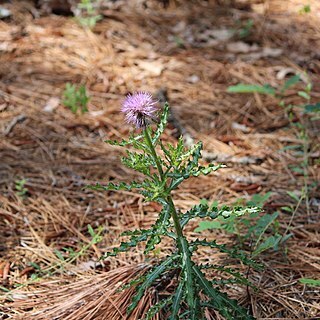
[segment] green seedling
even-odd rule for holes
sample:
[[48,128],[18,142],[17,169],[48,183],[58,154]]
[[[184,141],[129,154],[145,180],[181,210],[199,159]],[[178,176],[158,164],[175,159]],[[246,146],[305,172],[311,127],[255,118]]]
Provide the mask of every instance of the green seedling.
[[88,112],[88,103],[90,99],[86,92],[86,89],[82,84],[78,89],[75,84],[67,83],[65,89],[63,93],[63,104],[67,107],[75,114],[77,114],[79,109],[82,115],[87,112]]

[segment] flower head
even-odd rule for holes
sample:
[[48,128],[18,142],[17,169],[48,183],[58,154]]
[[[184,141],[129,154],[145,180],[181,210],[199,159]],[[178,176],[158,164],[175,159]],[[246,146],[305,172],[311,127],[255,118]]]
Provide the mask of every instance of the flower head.
[[155,120],[158,109],[156,105],[157,101],[153,100],[152,95],[146,92],[138,92],[133,94],[128,94],[123,104],[121,111],[126,114],[126,122],[134,124],[138,128],[145,128],[146,124],[147,124],[148,120]]

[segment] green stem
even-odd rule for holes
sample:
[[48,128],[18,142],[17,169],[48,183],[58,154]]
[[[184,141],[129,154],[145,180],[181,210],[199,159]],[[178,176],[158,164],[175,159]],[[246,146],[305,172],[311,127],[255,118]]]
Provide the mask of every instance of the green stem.
[[[194,313],[197,307],[197,300],[195,296],[195,290],[193,272],[192,268],[193,264],[191,258],[191,253],[189,249],[188,241],[184,236],[178,215],[170,192],[166,199],[169,206],[171,216],[173,220],[177,236],[177,245],[178,249],[181,253],[183,269],[183,271],[185,274],[185,280],[187,292],[187,302],[192,313]],[[145,138],[155,162],[162,182],[165,182],[165,176],[159,159],[157,155],[149,133],[148,129],[147,127],[144,131]],[[193,315],[191,319],[195,319]]]
[[163,170],[161,164],[157,155],[154,147],[150,136],[148,130],[147,126],[144,130],[144,135],[146,139],[148,145],[152,155],[156,163],[157,168],[160,175],[161,181],[165,180],[164,179],[164,177]]
[[[157,155],[153,144],[149,133],[147,127],[144,131],[145,138],[152,155],[155,161],[160,177],[160,178],[163,183],[165,178],[161,164]],[[174,222],[174,224],[178,238],[184,237],[183,236],[183,234],[179,219],[172,198],[173,197],[169,194],[166,199],[168,203],[170,208],[170,212]]]

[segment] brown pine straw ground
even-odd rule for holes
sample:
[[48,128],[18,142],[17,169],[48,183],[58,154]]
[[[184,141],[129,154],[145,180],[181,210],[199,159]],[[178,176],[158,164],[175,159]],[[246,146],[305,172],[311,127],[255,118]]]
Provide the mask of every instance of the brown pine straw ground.
[[[134,291],[117,291],[122,284],[145,272],[153,262],[170,252],[172,244],[164,241],[153,256],[146,260],[141,251],[137,250],[97,263],[99,257],[118,244],[120,232],[134,228],[145,228],[155,221],[160,206],[153,203],[144,203],[139,195],[129,192],[101,193],[83,189],[88,184],[111,181],[129,181],[136,176],[119,162],[122,150],[104,144],[105,139],[122,139],[133,129],[125,124],[119,110],[124,94],[137,90],[147,90],[155,94],[166,88],[170,104],[181,126],[197,141],[203,140],[207,159],[224,162],[228,167],[208,176],[186,182],[174,194],[176,206],[184,211],[204,198],[230,204],[240,198],[249,199],[250,194],[272,192],[272,196],[265,206],[265,212],[271,213],[283,206],[294,206],[294,200],[288,196],[287,191],[299,193],[303,186],[303,177],[288,169],[302,160],[283,148],[300,142],[277,99],[257,94],[245,95],[226,93],[227,87],[239,83],[268,84],[279,88],[292,74],[306,72],[313,84],[312,102],[320,102],[320,4],[318,0],[302,1],[295,0],[235,1],[235,6],[228,6],[226,1],[185,1],[182,5],[177,1],[165,10],[152,1],[148,2],[149,8],[143,8],[141,1],[123,1],[102,9],[103,19],[92,32],[81,27],[70,17],[43,15],[29,1],[12,1],[3,5],[12,11],[12,18],[0,21],[0,133],[0,232],[0,319],[126,319],[125,312]],[[198,257],[199,261],[226,264],[239,268],[258,287],[257,291],[235,285],[224,288],[229,295],[248,308],[257,319],[320,319],[320,288],[301,285],[300,277],[320,279],[319,190],[315,184],[310,190],[310,209],[303,202],[293,215],[280,211],[279,229],[283,234],[292,220],[289,230],[293,235],[281,250],[264,252],[258,259],[265,265],[264,271],[250,270],[212,250],[204,249]],[[66,82],[85,84],[91,97],[88,113],[82,116],[73,115],[60,101]],[[319,123],[304,121],[308,123],[310,139],[309,184],[319,180]],[[221,231],[208,231],[199,235],[193,231],[198,224],[196,220],[188,229],[188,237],[204,236],[233,247],[237,242],[236,237]],[[147,308],[160,299],[156,287],[152,287],[141,301],[137,310],[129,319],[139,319]],[[255,22],[250,36],[242,39],[236,36],[226,39],[224,30],[238,30],[249,18]],[[79,253],[71,263],[61,263],[55,252],[67,247]],[[89,223],[94,229],[103,226],[101,242],[93,245],[87,227]],[[27,198],[18,197],[15,187],[15,181],[26,178]],[[305,101],[296,95],[293,87],[287,94],[286,103],[301,104]],[[163,280],[162,294],[169,295],[175,280]],[[175,141],[175,129],[172,124],[166,132],[165,140]],[[310,2],[311,14],[300,14],[299,10]],[[217,313],[206,314],[208,319],[223,319]],[[302,81],[297,87],[302,90],[305,85]],[[296,112],[297,119],[301,119],[301,113]]]

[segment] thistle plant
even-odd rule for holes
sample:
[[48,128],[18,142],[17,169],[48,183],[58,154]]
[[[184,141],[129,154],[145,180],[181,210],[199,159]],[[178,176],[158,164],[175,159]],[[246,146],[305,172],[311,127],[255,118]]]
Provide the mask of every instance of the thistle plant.
[[[184,146],[183,137],[179,138],[176,146],[162,141],[161,136],[165,129],[170,106],[166,103],[161,111],[150,94],[145,92],[141,92],[132,95],[128,95],[122,107],[127,122],[134,125],[139,130],[138,134],[130,136],[128,140],[106,142],[112,145],[126,147],[126,157],[122,157],[123,164],[145,176],[144,180],[115,184],[111,182],[105,186],[98,184],[89,188],[97,190],[135,190],[144,196],[145,201],[160,203],[162,208],[155,223],[148,229],[127,231],[122,234],[129,239],[122,242],[119,247],[115,248],[104,257],[115,256],[119,253],[126,251],[140,243],[144,243],[144,253],[146,257],[152,253],[165,237],[170,238],[174,245],[171,253],[156,264],[143,276],[132,281],[131,285],[136,286],[136,292],[127,310],[128,318],[146,291],[167,276],[174,274],[175,291],[166,298],[161,299],[144,315],[145,319],[152,319],[157,313],[161,313],[165,319],[174,320],[178,319],[199,320],[205,319],[205,311],[213,309],[226,319],[253,319],[244,308],[221,291],[221,286],[236,283],[249,286],[250,282],[236,270],[226,266],[211,264],[197,264],[193,258],[198,248],[204,246],[218,250],[234,259],[239,259],[248,266],[256,266],[255,262],[249,259],[244,253],[213,241],[209,241],[205,239],[187,239],[185,227],[194,218],[216,219],[221,217],[240,216],[257,211],[257,208],[231,208],[227,206],[218,207],[203,201],[183,213],[176,209],[173,199],[172,191],[177,189],[182,182],[190,178],[208,174],[224,166],[211,164],[204,166],[198,163],[201,157],[202,143],[200,142],[188,149]],[[229,278],[222,280],[209,278],[211,268],[217,273],[226,273]],[[157,122],[157,126],[153,129],[153,122]]]

